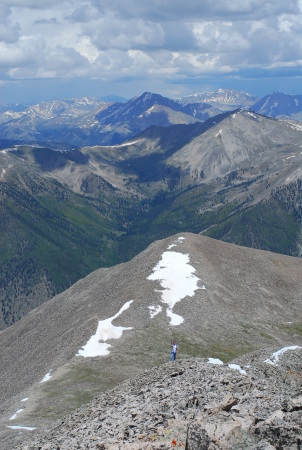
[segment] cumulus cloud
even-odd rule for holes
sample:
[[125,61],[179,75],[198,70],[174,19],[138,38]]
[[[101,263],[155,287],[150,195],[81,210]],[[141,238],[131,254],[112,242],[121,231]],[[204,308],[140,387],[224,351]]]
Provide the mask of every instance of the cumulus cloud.
[[127,77],[155,78],[177,76],[180,80],[205,74],[235,74],[257,69],[270,70],[274,68],[301,67],[302,39],[302,0],[244,0],[205,0],[201,2],[194,0],[150,0],[146,1],[134,0],[83,0],[2,0],[0,10],[0,65],[2,78],[89,77],[112,80]]
[[9,8],[3,5],[0,5],[0,43],[4,42],[9,44],[17,42],[20,37],[20,31],[21,33],[20,26],[16,23],[14,23],[11,19],[11,12]]
[[92,24],[86,25],[83,29],[83,34],[90,37],[93,44],[100,50],[111,49],[118,49],[127,51],[130,49],[141,49],[156,46],[160,46],[164,41],[164,34],[160,25],[141,20],[133,20],[125,21],[118,18],[113,13],[109,13],[106,17],[103,17]]

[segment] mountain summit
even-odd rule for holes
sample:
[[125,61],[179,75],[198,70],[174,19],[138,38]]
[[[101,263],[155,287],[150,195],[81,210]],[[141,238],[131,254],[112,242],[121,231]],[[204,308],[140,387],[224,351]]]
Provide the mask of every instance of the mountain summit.
[[265,115],[269,117],[290,117],[297,120],[302,120],[302,95],[291,95],[283,93],[277,92],[273,93],[262,98],[251,107],[252,110],[260,114]]
[[230,89],[219,89],[213,92],[208,92],[195,94],[181,98],[181,103],[185,104],[189,103],[193,103],[202,102],[210,105],[222,111],[228,111],[233,110],[239,108],[248,108],[252,106],[256,101],[257,97],[252,94],[246,92],[242,92]]

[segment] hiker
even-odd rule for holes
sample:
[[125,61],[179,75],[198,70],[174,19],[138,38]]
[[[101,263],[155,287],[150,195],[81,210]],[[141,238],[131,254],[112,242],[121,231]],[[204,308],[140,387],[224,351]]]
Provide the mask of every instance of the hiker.
[[173,357],[175,362],[176,358],[176,355],[178,347],[178,346],[174,340],[171,344],[171,354],[170,361],[174,360],[173,359]]

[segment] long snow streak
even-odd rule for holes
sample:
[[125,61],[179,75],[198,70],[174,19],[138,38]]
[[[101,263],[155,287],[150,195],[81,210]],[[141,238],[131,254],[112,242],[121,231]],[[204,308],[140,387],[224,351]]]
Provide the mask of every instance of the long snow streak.
[[112,323],[113,320],[123,313],[122,312],[129,308],[133,300],[131,300],[124,304],[122,308],[112,317],[98,322],[98,326],[96,332],[88,341],[86,345],[81,348],[76,356],[90,357],[103,356],[107,355],[111,352],[108,349],[112,346],[106,342],[109,339],[119,339],[122,335],[124,330],[131,330],[133,327],[128,327],[114,326]]
[[288,346],[290,347],[285,347],[279,350],[272,354],[272,356],[264,361],[265,362],[272,365],[277,365],[279,361],[279,356],[280,356],[286,352],[291,350],[295,350],[302,347],[296,346]]
[[25,409],[23,408],[18,410],[17,411],[14,415],[9,418],[9,420],[14,420],[17,416],[19,414]]
[[187,296],[193,296],[196,290],[200,288],[197,286],[199,279],[194,274],[195,268],[189,264],[190,259],[188,254],[184,254],[177,252],[170,251],[162,253],[162,258],[154,268],[152,274],[148,276],[147,280],[159,280],[164,290],[160,290],[161,294],[161,301],[168,305],[167,311],[167,315],[170,319],[170,325],[179,325],[184,321],[183,317],[172,312],[172,310],[175,304]]

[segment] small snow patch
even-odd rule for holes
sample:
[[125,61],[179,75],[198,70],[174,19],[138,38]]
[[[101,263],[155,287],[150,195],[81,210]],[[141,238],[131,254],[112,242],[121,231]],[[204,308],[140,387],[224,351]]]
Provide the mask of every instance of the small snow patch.
[[248,373],[238,365],[236,364],[228,364],[228,367],[234,370],[236,370],[240,372],[241,374],[245,375]]
[[14,420],[17,416],[19,414],[25,409],[23,408],[18,410],[17,410],[15,414],[8,419],[10,420]]
[[170,250],[172,248],[178,246],[176,244],[172,244],[170,245],[169,245],[167,249]]
[[119,339],[122,335],[124,330],[130,330],[133,328],[131,327],[114,326],[112,323],[113,320],[122,314],[122,312],[129,308],[133,300],[131,300],[124,304],[120,310],[112,317],[98,322],[98,326],[96,332],[88,341],[85,346],[81,348],[76,356],[91,357],[104,356],[110,353],[108,349],[112,346],[106,343],[108,339]]
[[257,116],[250,112],[248,112],[248,116],[249,115],[254,118],[257,119]]
[[221,128],[217,134],[216,132],[215,138],[220,137],[218,136],[222,135],[222,131]]
[[287,160],[293,158],[295,158],[295,155],[291,155],[293,156],[290,156],[286,158]]
[[162,306],[160,305],[156,306],[158,307],[152,306],[150,306],[148,307],[150,311],[150,316],[151,320],[153,318],[162,311]]
[[215,358],[208,358],[208,359],[207,363],[210,364],[222,365],[224,364],[223,361],[219,360],[221,359]]
[[148,115],[155,109],[155,105],[151,106],[146,112],[147,115],[148,113]]
[[25,430],[32,431],[36,429],[37,428],[32,427],[22,426],[9,426],[7,427],[15,430]]
[[50,380],[52,376],[50,375],[50,371],[49,374],[48,372],[40,382],[40,384],[46,382]]
[[285,347],[272,354],[272,356],[264,361],[265,363],[273,365],[277,365],[279,361],[279,356],[280,356],[286,352],[288,351],[297,349],[302,348],[302,347],[298,346],[288,346],[290,347]]
[[25,398],[21,400],[21,402],[25,402],[30,398]]
[[135,141],[126,142],[121,144],[112,145],[106,146],[102,146],[105,147],[114,148],[127,147],[131,145],[133,145],[140,141],[139,140],[135,140]]

